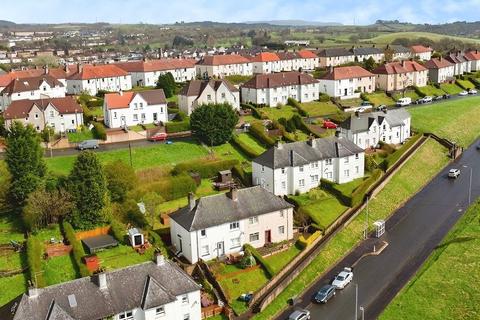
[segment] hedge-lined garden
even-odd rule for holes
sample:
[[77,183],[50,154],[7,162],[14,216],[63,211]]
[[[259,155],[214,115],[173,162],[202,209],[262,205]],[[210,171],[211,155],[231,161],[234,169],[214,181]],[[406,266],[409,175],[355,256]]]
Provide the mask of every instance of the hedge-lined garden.
[[271,265],[265,260],[262,256],[254,247],[249,244],[245,244],[244,247],[245,251],[249,252],[255,259],[259,264],[261,264],[264,269],[267,273],[270,278],[272,278],[275,274],[275,272]]
[[36,237],[32,235],[27,238],[27,264],[28,262],[30,280],[34,283],[36,287],[41,288],[46,286],[46,282],[44,278],[42,267],[42,257],[44,250],[43,243],[42,245],[41,241]]
[[67,222],[63,222],[63,230],[66,238],[68,242],[72,247],[72,254],[77,268],[81,276],[84,277],[91,275],[91,273],[83,262],[82,259],[86,254],[83,246],[81,242],[76,238],[74,230],[71,224]]
[[410,147],[414,145],[422,136],[421,134],[417,134],[413,136],[398,149],[394,152],[385,158],[381,164],[382,169],[386,171],[387,170],[393,166],[400,158],[404,153],[410,149]]

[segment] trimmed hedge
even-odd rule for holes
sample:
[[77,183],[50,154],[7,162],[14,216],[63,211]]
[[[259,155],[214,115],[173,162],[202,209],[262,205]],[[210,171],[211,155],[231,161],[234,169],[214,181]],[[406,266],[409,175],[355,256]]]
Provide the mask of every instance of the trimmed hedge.
[[165,258],[170,257],[169,252],[166,245],[161,238],[159,234],[154,231],[150,229],[149,231],[148,229],[148,236],[152,244],[155,245],[155,246]]
[[82,277],[90,276],[91,273],[83,262],[82,259],[86,254],[83,247],[82,243],[78,240],[76,238],[74,230],[70,223],[63,221],[63,228],[65,237],[71,246],[72,244],[72,254],[76,265]]
[[161,179],[161,180],[148,184],[144,185],[137,189],[138,194],[136,198],[137,200],[141,198],[141,196],[149,192],[155,192],[163,197],[167,201],[173,200],[187,196],[189,192],[195,192],[197,188],[195,181],[185,172],[181,172],[175,176],[167,177]]
[[302,106],[298,101],[292,98],[288,98],[287,103],[289,105],[297,109],[298,110],[300,115],[304,117],[308,117],[309,115],[309,114]]
[[331,100],[331,98],[328,94],[322,93],[320,93],[319,100],[321,102],[327,102]]
[[174,121],[168,122],[165,124],[167,133],[172,133],[188,131],[190,130],[190,122],[188,118],[187,119],[180,121]]
[[425,95],[417,86],[413,86],[413,88],[416,94],[421,97],[425,97]]
[[251,158],[255,158],[262,154],[253,149],[247,144],[245,142],[241,141],[237,135],[234,135],[231,141],[232,144],[236,146],[249,157]]
[[330,193],[334,196],[343,204],[350,207],[352,202],[351,194],[347,194],[349,195],[343,193],[335,187],[335,183],[329,180],[323,179],[321,179],[320,188]]
[[420,139],[422,135],[420,134],[416,134],[418,135],[413,136],[397,150],[393,153],[386,157],[382,163],[381,164],[382,169],[385,171],[387,170],[396,163],[405,152]]
[[98,122],[94,122],[93,125],[94,126],[92,130],[93,135],[96,139],[105,140],[106,140],[107,137],[106,132],[104,125]]
[[262,112],[260,108],[258,108],[252,104],[241,104],[241,107],[244,108],[251,109],[252,111],[253,116],[259,119],[266,120],[264,119],[268,119],[268,116],[263,112]]
[[309,246],[317,239],[322,235],[322,233],[319,229],[318,231],[316,231],[306,239],[305,238],[302,234],[297,241],[298,245],[303,249],[304,249]]
[[197,160],[193,160],[180,163],[175,166],[172,172],[174,175],[178,175],[182,173],[191,172],[195,172],[199,173],[202,178],[211,178],[216,176],[219,171],[230,169],[240,162],[236,159],[228,159],[226,160],[218,160],[210,161],[206,160],[202,161]]
[[124,224],[119,221],[113,218],[110,222],[110,233],[119,243],[124,244],[125,240],[126,232],[126,228]]
[[275,140],[269,136],[268,135],[265,131],[265,128],[262,123],[255,123],[251,124],[249,132],[256,138],[269,147],[270,147],[274,146],[275,142]]
[[34,236],[29,236],[27,240],[26,255],[27,253],[27,264],[28,264],[30,280],[34,283],[35,287],[41,288],[46,286],[46,282],[44,278],[42,267],[42,256],[44,249],[42,244],[39,239]]
[[379,169],[375,169],[370,177],[363,181],[355,190],[352,194],[351,197],[350,207],[354,207],[362,203],[364,199],[366,194],[374,183],[379,180],[382,175],[382,170]]
[[236,165],[232,168],[232,173],[236,175],[241,181],[245,186],[252,186],[253,183],[252,178],[252,173],[250,172],[246,172],[240,164]]
[[251,254],[256,260],[256,261],[262,265],[264,269],[267,273],[269,277],[270,278],[274,277],[275,273],[273,268],[270,265],[261,255],[254,247],[249,244],[244,244],[244,248],[246,252],[248,250]]

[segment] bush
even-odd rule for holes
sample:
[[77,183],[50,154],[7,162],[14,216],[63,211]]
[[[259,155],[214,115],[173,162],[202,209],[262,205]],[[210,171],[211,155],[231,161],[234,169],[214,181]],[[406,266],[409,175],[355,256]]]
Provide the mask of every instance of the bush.
[[241,107],[244,108],[251,109],[252,111],[253,116],[259,119],[268,119],[268,116],[258,108],[251,104],[242,104]]
[[366,155],[365,158],[365,170],[371,172],[380,167],[379,166],[377,162],[376,162],[374,157],[371,155]]
[[326,102],[330,101],[330,97],[329,95],[324,93],[320,93],[319,100],[321,102]]
[[167,133],[172,133],[188,131],[190,130],[190,122],[188,118],[186,120],[178,121],[174,121],[168,122],[165,124]]
[[233,166],[232,171],[232,173],[236,175],[241,181],[245,186],[252,186],[253,182],[252,181],[252,172],[246,172],[240,164]]
[[202,161],[196,160],[192,160],[180,163],[175,166],[171,174],[177,175],[188,172],[195,172],[199,173],[202,178],[211,178],[216,176],[218,172],[224,170],[229,170],[240,162],[236,159],[229,159],[225,160],[215,160],[211,161],[207,160]]
[[122,223],[116,219],[112,219],[110,222],[110,233],[119,243],[124,244],[125,242],[126,230],[126,226]]
[[93,122],[94,127],[93,127],[92,131],[93,135],[96,139],[105,140],[107,139],[106,130],[102,123],[97,122]]
[[299,111],[300,115],[304,117],[308,117],[309,115],[307,111],[305,110],[299,102],[292,98],[288,98],[287,103],[289,105],[295,108]]
[[385,151],[386,153],[391,154],[394,152],[395,152],[395,150],[394,146],[393,146],[382,141],[380,141],[379,144],[381,149]]
[[413,86],[413,88],[416,94],[421,97],[424,97],[425,95],[417,86]]
[[270,279],[271,278],[275,275],[275,274],[274,270],[266,260],[261,255],[254,247],[249,244],[245,244],[244,247],[247,255],[247,251],[254,257],[256,261],[262,265],[264,269],[267,273]]
[[[122,204],[121,210],[123,217],[124,221],[126,221],[140,228],[144,228],[148,226],[148,222],[146,217],[140,210],[136,201],[132,199],[128,199],[123,203]],[[145,192],[144,194],[145,194],[149,192]]]
[[152,183],[145,184],[129,193],[129,196],[134,198],[139,201],[143,196],[149,192],[154,192],[160,195],[167,201],[176,199],[187,196],[189,192],[195,192],[197,187],[195,182],[186,172],[182,172],[175,176],[166,177]]
[[63,228],[65,237],[70,245],[72,245],[72,254],[76,265],[82,277],[90,276],[91,273],[81,259],[86,255],[82,244],[78,239],[77,241],[74,230],[71,224],[67,222],[63,222]]
[[350,207],[352,202],[351,194],[347,194],[349,195],[343,193],[334,186],[337,185],[333,182],[325,179],[321,179],[321,183],[320,185],[321,189],[325,190],[332,194],[333,195],[343,204]]
[[303,249],[304,249],[309,246],[317,239],[322,235],[322,233],[319,229],[318,231],[316,231],[306,239],[305,238],[302,234],[297,241],[298,245]]
[[263,143],[270,147],[274,146],[275,142],[275,140],[268,135],[265,131],[265,128],[262,123],[254,123],[250,125],[250,130],[249,132],[256,138]]
[[161,238],[159,234],[152,230],[148,230],[148,236],[150,240],[150,241],[160,252],[165,258],[169,257],[169,252],[166,245]]
[[417,134],[417,135],[410,137],[410,139],[406,142],[397,150],[393,153],[388,156],[381,164],[382,168],[386,171],[396,163],[404,153],[420,139],[422,135],[421,134]]
[[43,275],[42,264],[42,256],[44,249],[42,244],[39,239],[34,236],[29,236],[27,240],[27,245],[26,250],[28,267],[30,279],[38,289],[46,286],[46,282]]
[[262,154],[253,149],[247,144],[245,142],[241,141],[237,135],[234,135],[231,141],[232,144],[236,146],[249,157],[251,158],[255,158]]
[[351,197],[351,202],[349,206],[354,207],[362,203],[364,199],[366,194],[374,183],[382,176],[382,171],[379,169],[375,169],[370,177],[363,181],[352,194]]

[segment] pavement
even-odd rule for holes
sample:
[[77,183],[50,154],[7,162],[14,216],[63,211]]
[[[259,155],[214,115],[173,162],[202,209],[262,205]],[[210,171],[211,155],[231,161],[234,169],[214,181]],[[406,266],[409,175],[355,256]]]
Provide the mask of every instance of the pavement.
[[[280,315],[277,319],[287,319],[294,308],[305,308],[311,311],[312,319],[332,320],[355,319],[355,311],[356,289],[358,285],[358,300],[357,319],[362,319],[360,307],[364,307],[364,319],[376,319],[388,304],[415,273],[469,206],[470,169],[472,169],[471,198],[472,203],[480,194],[480,151],[476,150],[476,145],[480,143],[480,138],[469,148],[465,150],[462,156],[442,170],[429,184],[397,210],[394,214],[386,223],[386,233],[381,238],[376,240],[368,239],[351,252],[325,275],[297,298],[295,306],[291,307]],[[312,304],[312,297],[318,289],[332,280],[335,274],[339,273],[345,266],[353,266],[354,276],[352,283],[343,290],[337,292],[336,296],[324,305]],[[380,255],[364,255],[366,248],[372,245],[373,241],[383,241],[388,243]],[[459,179],[448,179],[447,175],[449,168],[458,168],[462,171]]]

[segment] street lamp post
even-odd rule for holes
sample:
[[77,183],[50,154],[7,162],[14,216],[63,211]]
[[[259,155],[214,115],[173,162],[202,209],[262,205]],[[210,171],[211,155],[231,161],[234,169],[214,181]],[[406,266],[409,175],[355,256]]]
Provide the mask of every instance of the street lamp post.
[[469,186],[468,195],[468,203],[470,206],[471,202],[472,185],[473,172],[473,168],[465,165],[462,166],[465,168],[470,168]]
[[367,194],[366,207],[366,217],[364,233],[364,240],[367,239],[368,235],[369,217],[369,197]]
[[355,316],[354,320],[358,320],[358,285],[356,282],[355,287]]

